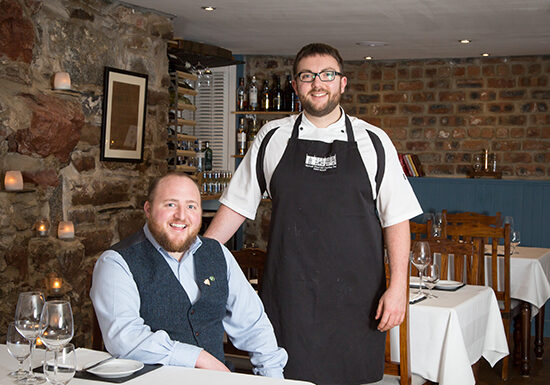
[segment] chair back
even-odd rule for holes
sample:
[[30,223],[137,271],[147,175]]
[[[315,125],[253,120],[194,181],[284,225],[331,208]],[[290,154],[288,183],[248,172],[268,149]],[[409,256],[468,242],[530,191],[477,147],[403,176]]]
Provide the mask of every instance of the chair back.
[[442,210],[442,215],[445,221],[452,224],[478,223],[486,225],[496,226],[500,226],[501,222],[501,214],[502,213],[498,212],[493,216],[483,214],[474,212],[466,212],[448,213],[446,209]]
[[[264,250],[256,248],[246,248],[236,251],[231,251],[244,274],[247,279],[256,290],[258,291],[261,287],[265,262],[267,258],[267,254]],[[248,360],[248,353],[239,349],[235,348],[228,338],[226,343],[224,341],[224,352],[235,356],[242,357],[246,360]],[[242,370],[245,369],[239,366],[238,362],[232,362],[238,369]],[[248,363],[245,368],[248,370]]]
[[[451,279],[473,285],[483,285],[483,278],[481,275],[481,268],[482,260],[480,250],[482,243],[477,238],[468,242],[461,242],[451,239],[435,238],[421,240],[428,243],[432,254],[440,254],[440,278],[443,280]],[[413,275],[417,274],[416,269],[413,269]],[[450,270],[451,263],[452,259],[452,267]]]
[[232,251],[232,253],[243,272],[253,287],[257,290],[261,289],[261,285],[265,263],[267,258],[267,252],[258,248],[245,248],[237,251]]
[[[386,335],[385,352],[385,357],[384,374],[395,376],[399,377],[399,385],[410,385],[412,378],[410,363],[409,334],[409,305],[407,300],[406,310],[403,322],[399,326],[399,362],[392,361],[391,356],[390,332],[388,331]],[[389,265],[385,263],[386,281],[387,286],[389,285],[390,273]],[[407,279],[407,297],[409,292],[409,279]]]
[[[490,256],[491,260],[487,267],[487,275],[484,270],[481,275],[484,279],[486,274],[488,278],[485,284],[493,289],[498,301],[509,347],[513,345],[510,336],[510,324],[512,316],[511,300],[510,295],[511,258],[510,249],[510,234],[511,230],[509,222],[502,227],[496,227],[480,223],[464,223],[462,224],[449,224],[445,227],[447,236],[456,239],[478,239],[483,245],[480,250],[480,254],[481,266],[485,266],[485,255]],[[508,379],[509,355],[503,359],[502,372],[502,379]],[[502,259],[503,270],[499,270],[499,259]]]
[[427,222],[423,223],[419,223],[411,221],[409,222],[411,237],[412,240],[419,240],[433,237],[432,236],[432,221],[428,220]]

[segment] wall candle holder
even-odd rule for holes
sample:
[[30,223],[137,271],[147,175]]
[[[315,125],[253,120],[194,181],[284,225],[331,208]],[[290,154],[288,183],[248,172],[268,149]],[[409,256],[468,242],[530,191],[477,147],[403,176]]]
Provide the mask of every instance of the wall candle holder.
[[70,75],[66,72],[56,72],[54,76],[53,85],[53,89],[56,90],[70,90],[71,88],[71,84]]
[[70,221],[60,221],[58,227],[58,238],[61,239],[70,239],[74,238],[74,226],[72,222]]
[[50,224],[48,220],[44,218],[39,220],[35,223],[35,229],[38,236],[43,237],[47,236],[50,228]]
[[6,191],[19,191],[23,190],[23,180],[22,176],[21,171],[6,171],[4,179],[4,186]]

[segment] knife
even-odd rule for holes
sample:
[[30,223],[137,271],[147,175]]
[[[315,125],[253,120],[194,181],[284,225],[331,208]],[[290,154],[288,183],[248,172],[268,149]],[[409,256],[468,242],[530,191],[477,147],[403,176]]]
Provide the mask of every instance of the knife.
[[115,356],[111,356],[98,362],[90,366],[84,368],[81,370],[87,371],[109,361],[116,358]]

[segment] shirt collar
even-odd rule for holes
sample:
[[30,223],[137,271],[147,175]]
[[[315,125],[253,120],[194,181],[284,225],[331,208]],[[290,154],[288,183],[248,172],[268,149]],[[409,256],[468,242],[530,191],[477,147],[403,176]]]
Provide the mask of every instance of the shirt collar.
[[[340,106],[339,106],[341,113],[339,120],[326,127],[321,129],[334,129],[338,128],[339,129],[343,126],[345,126],[345,113],[342,107]],[[310,121],[309,121],[304,113],[302,113],[302,124],[303,124],[309,128],[320,129],[316,126]]]
[[[170,256],[166,250],[158,243],[151,233],[148,227],[148,224],[146,223],[143,228],[145,236],[157,251],[162,254],[165,258],[169,258],[175,260],[172,256]],[[179,263],[186,259],[189,255],[193,255],[196,251],[202,244],[202,242],[198,236],[197,236],[193,242],[190,247],[180,260]]]

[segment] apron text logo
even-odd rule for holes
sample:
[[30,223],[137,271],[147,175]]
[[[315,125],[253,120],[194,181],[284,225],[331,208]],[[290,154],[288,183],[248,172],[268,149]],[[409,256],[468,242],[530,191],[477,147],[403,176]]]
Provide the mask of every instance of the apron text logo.
[[336,155],[331,156],[323,158],[306,154],[305,165],[306,167],[311,168],[316,171],[325,171],[329,169],[337,168],[337,162]]

